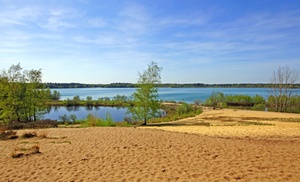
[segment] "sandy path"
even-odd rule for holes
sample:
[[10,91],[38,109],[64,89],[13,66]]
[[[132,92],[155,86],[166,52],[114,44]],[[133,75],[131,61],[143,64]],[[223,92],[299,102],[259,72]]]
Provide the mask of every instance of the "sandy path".
[[[264,139],[208,136],[203,135],[164,131],[155,129],[133,128],[85,128],[79,129],[73,128],[67,129],[59,128],[55,129],[48,129],[48,138],[19,139],[10,141],[0,141],[0,181],[296,181],[300,179],[300,143],[299,139]],[[41,153],[16,159],[11,158],[10,153],[15,147],[24,148],[39,144]],[[26,131],[18,131],[21,133]]]

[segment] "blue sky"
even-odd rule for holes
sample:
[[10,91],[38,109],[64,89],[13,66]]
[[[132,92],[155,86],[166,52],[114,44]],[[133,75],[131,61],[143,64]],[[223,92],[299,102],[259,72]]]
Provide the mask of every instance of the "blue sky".
[[300,1],[294,0],[250,0],[153,0],[149,1],[135,0],[114,1],[96,0],[0,0],[0,69],[7,69],[13,64],[20,63],[24,69],[42,69],[44,82],[69,82],[92,83],[136,82],[138,78],[138,72],[144,70],[151,61],[158,62],[159,66],[163,66],[162,77],[162,83],[261,83],[268,82],[273,71],[279,66],[288,65],[299,70],[300,56]]

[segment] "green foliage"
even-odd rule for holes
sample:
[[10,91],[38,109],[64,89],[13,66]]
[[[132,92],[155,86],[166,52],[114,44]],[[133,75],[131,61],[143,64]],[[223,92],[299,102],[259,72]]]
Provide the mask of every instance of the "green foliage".
[[46,107],[46,103],[49,99],[51,94],[49,89],[44,89],[42,82],[42,74],[41,70],[23,70],[19,64],[15,65],[12,65],[7,71],[3,70],[0,74],[0,118],[7,122],[12,121],[27,122],[32,121],[36,121],[39,117],[45,113]]
[[158,95],[158,90],[155,85],[156,84],[160,83],[160,79],[161,79],[160,73],[162,69],[161,67],[158,67],[157,63],[153,62],[149,65],[148,64],[148,69],[139,74],[139,78],[136,91],[133,95],[133,106],[128,108],[128,112],[130,112],[135,120],[142,120],[144,125],[146,125],[149,119],[157,117],[159,114],[160,105]]
[[112,127],[117,125],[117,123],[113,121],[113,120],[110,114],[108,113],[106,113],[106,118],[104,119],[99,118],[91,114],[88,115],[86,119],[85,119],[80,122],[82,127],[108,127],[108,126]]
[[75,114],[71,114],[69,117],[71,122],[74,123],[76,122],[77,118]]
[[54,90],[52,94],[51,92],[51,97],[50,95],[51,100],[59,100],[61,96],[60,94],[61,93],[56,90]]
[[216,107],[219,101],[220,102],[224,102],[225,98],[224,99],[224,94],[221,92],[219,92],[213,91],[209,98],[206,100],[205,105],[210,105],[208,106]]
[[181,105],[177,107],[176,113],[180,115],[189,113],[193,111],[194,111],[194,109],[192,105],[185,103],[181,104]]
[[260,111],[264,111],[266,109],[266,105],[264,104],[258,104],[254,105],[251,109]]
[[163,110],[167,113],[165,116],[157,118],[154,118],[149,121],[152,123],[157,123],[174,121],[189,117],[193,117],[202,113],[202,111],[201,107],[185,103],[180,104],[182,105],[173,105],[167,104],[169,105],[163,105]]
[[92,106],[93,105],[93,101],[91,96],[87,96],[86,101],[86,105],[88,106]]
[[223,93],[219,92],[213,92],[210,97],[206,100],[205,105],[221,108],[234,107],[246,107],[256,110],[264,110],[265,108],[265,100],[262,96],[256,95],[252,97],[248,95],[224,95]]
[[61,116],[59,116],[60,121],[62,121],[64,123],[69,123],[70,122],[70,118],[65,114]]
[[80,97],[81,96],[77,95],[73,97],[73,105],[76,106],[80,105]]
[[194,104],[198,106],[202,104],[202,101],[200,99],[196,99],[195,101],[194,99]]

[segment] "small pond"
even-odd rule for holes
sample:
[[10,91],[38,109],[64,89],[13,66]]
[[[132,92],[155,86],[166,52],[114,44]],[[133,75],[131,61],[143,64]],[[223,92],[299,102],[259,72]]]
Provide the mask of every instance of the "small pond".
[[69,116],[72,114],[76,114],[77,119],[82,119],[86,118],[88,114],[91,114],[100,118],[101,118],[105,119],[106,113],[109,113],[112,117],[115,122],[123,121],[125,116],[131,116],[130,114],[126,114],[127,110],[126,108],[114,107],[105,107],[101,106],[97,107],[93,107],[77,106],[78,107],[73,106],[69,107],[61,106],[52,106],[52,107],[48,109],[48,113],[43,116],[44,119],[60,120],[60,116],[66,115]]

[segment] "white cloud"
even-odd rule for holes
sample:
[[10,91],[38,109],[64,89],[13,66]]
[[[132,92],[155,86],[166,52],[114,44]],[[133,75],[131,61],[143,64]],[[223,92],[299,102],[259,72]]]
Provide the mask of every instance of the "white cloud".
[[78,19],[83,16],[82,13],[81,13],[75,9],[71,8],[57,8],[55,9],[49,9],[47,14],[45,15],[48,17],[46,21],[46,23],[40,23],[39,25],[44,28],[52,30],[55,30],[67,28],[73,28],[77,27]]
[[56,30],[62,28],[73,28],[77,26],[71,23],[67,23],[67,22],[62,20],[61,18],[57,17],[51,17],[49,18],[48,19],[46,24],[40,24],[40,26],[47,29]]
[[119,15],[114,28],[122,32],[129,34],[142,34],[146,32],[148,26],[152,26],[150,24],[150,17],[148,14],[147,9],[140,5],[136,4],[131,4],[122,9],[119,13]]
[[26,25],[27,23],[36,21],[41,15],[42,11],[39,7],[31,6],[25,6],[27,7],[17,8],[12,8],[2,9],[0,15],[0,26],[13,25]]
[[95,19],[91,19],[87,22],[92,26],[98,28],[102,28],[107,26],[107,23],[104,19],[100,18],[93,18]]

